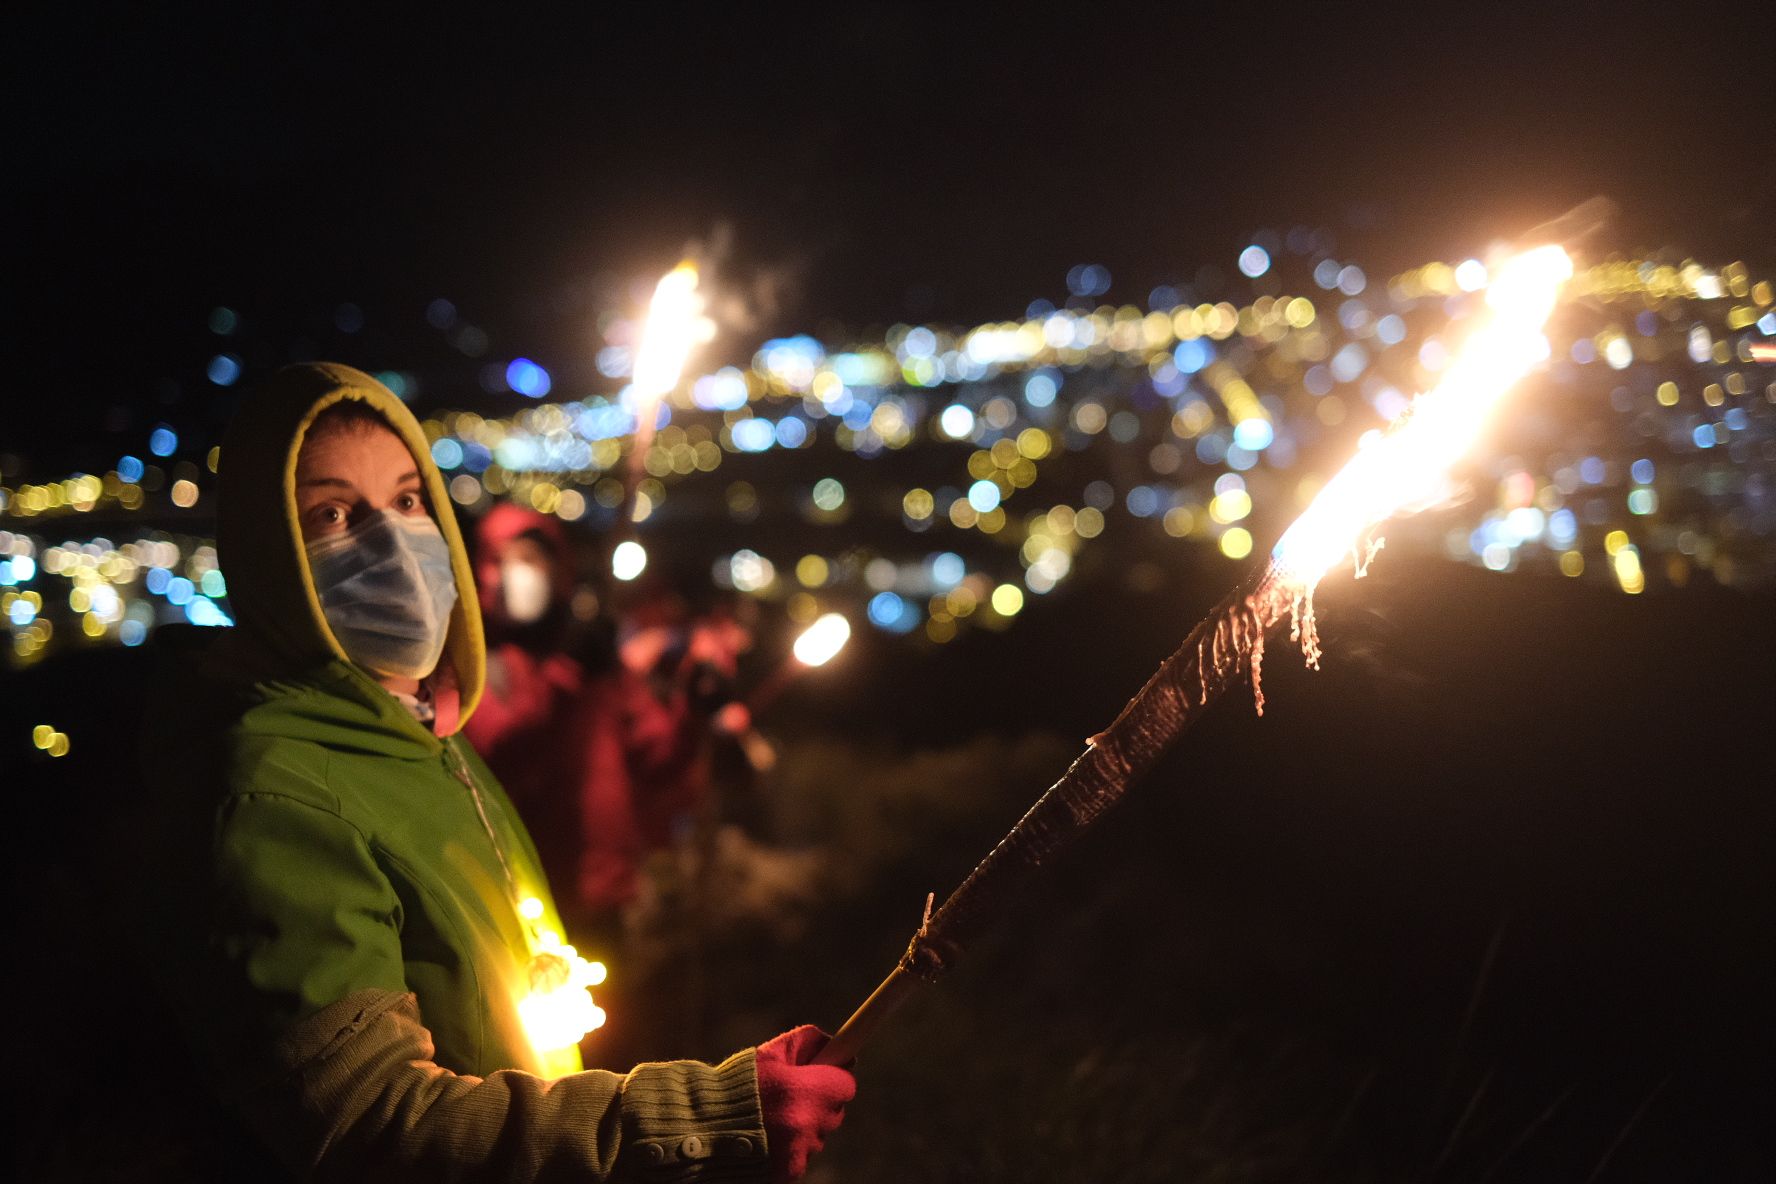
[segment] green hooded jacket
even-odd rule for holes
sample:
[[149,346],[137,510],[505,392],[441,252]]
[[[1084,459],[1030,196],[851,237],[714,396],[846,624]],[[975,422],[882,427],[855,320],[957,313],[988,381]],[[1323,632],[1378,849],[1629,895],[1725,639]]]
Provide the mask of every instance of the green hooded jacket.
[[[485,765],[456,731],[482,694],[484,652],[476,589],[444,481],[414,416],[379,382],[348,366],[290,366],[247,395],[221,447],[218,548],[238,626],[228,630],[166,630],[167,669],[150,706],[144,762],[159,832],[146,845],[147,927],[168,992],[187,1016],[218,1089],[297,1175],[447,1179],[763,1178],[766,1150],[751,1051],[712,1067],[691,1061],[642,1066],[628,1075],[581,1071],[577,1049],[541,1055],[526,1040],[517,1005],[530,989],[530,962],[561,927],[528,833]],[[426,725],[348,657],[328,626],[312,583],[298,520],[294,470],[304,435],[318,413],[345,398],[368,403],[408,445],[451,557],[458,593],[436,682],[454,690],[459,708]]]

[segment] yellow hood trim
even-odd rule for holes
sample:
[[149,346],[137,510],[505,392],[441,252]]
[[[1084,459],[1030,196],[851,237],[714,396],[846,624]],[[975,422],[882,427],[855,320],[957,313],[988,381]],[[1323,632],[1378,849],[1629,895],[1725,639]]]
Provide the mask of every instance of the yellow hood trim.
[[363,371],[334,362],[287,366],[247,392],[223,439],[219,467],[218,560],[228,579],[229,599],[240,628],[294,672],[334,659],[351,662],[326,621],[314,585],[302,539],[296,492],[296,462],[308,429],[320,412],[345,399],[359,400],[381,415],[406,445],[423,480],[435,518],[448,545],[457,591],[442,661],[453,667],[461,697],[459,727],[477,707],[485,682],[485,647],[477,592],[465,545],[443,477],[431,455],[429,443],[413,413],[385,386]]

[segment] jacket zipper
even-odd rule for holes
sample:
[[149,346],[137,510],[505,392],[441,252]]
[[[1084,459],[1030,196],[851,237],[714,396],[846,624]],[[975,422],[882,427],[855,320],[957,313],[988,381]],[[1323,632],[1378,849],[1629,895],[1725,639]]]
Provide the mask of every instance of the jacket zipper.
[[456,747],[454,738],[446,738],[443,743],[446,764],[451,773],[467,788],[478,817],[496,856],[508,886],[509,893],[515,905],[519,897],[519,890],[500,842],[487,814],[480,789],[466,761]]

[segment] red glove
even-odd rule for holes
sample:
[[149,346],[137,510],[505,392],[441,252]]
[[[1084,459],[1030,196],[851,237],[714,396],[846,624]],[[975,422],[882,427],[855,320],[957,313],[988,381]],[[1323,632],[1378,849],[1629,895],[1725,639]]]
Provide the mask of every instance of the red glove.
[[789,1184],[803,1176],[810,1156],[822,1148],[824,1138],[841,1125],[844,1105],[854,1097],[857,1088],[852,1074],[843,1068],[810,1063],[831,1037],[812,1025],[805,1025],[778,1036],[757,1049],[757,1076],[773,1184]]

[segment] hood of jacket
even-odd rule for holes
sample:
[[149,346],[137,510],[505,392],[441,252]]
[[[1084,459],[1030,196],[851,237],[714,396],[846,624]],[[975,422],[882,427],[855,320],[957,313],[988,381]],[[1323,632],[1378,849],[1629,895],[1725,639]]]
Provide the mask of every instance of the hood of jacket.
[[227,572],[229,601],[240,630],[277,668],[266,675],[295,674],[332,661],[351,662],[328,624],[314,585],[301,532],[296,486],[297,457],[310,426],[326,408],[347,399],[360,401],[378,413],[405,444],[422,479],[433,515],[448,546],[457,592],[440,664],[451,667],[460,698],[459,729],[481,698],[485,679],[485,643],[473,573],[444,479],[432,457],[425,434],[409,409],[385,386],[363,371],[337,363],[313,363],[286,367],[246,393],[224,437],[220,451],[217,544],[219,565]]

